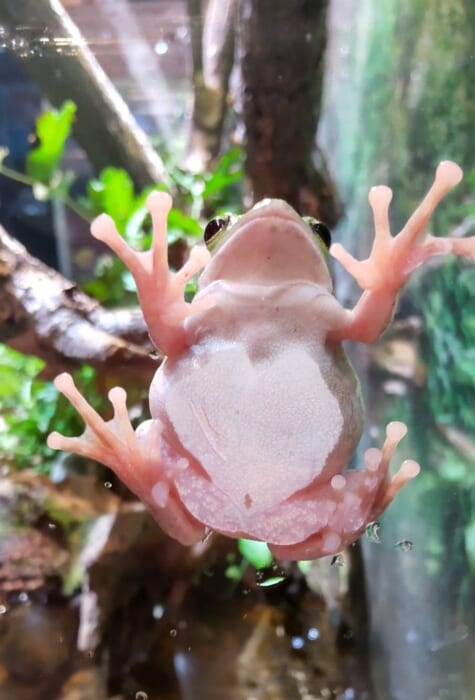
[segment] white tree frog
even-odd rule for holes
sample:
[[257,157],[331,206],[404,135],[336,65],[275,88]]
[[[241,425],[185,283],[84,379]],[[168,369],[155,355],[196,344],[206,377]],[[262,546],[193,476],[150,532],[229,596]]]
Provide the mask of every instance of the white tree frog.
[[[400,233],[391,237],[387,214],[392,194],[388,187],[374,187],[369,196],[375,223],[375,239],[369,258],[359,263],[338,243],[329,249],[364,290],[354,309],[345,310],[332,294],[325,227],[302,219],[290,206],[279,200],[264,200],[234,222],[231,216],[212,221],[204,233],[209,248],[195,245],[186,264],[174,275],[167,267],[166,219],[172,201],[167,193],[155,192],[147,198],[155,237],[150,252],[136,252],[119,236],[111,219],[103,215],[92,224],[92,235],[106,243],[123,261],[135,278],[142,309],[153,341],[166,356],[150,386],[150,418],[134,431],[127,415],[125,390],[115,387],[109,394],[115,416],[105,423],[87,402],[66,373],[56,378],[56,387],[69,399],[87,424],[83,436],[71,438],[52,433],[48,445],[89,457],[108,465],[148,507],[158,523],[170,535],[187,546],[200,540],[208,529],[228,535],[266,541],[277,558],[310,559],[339,552],[380,515],[403,485],[420,471],[416,461],[406,460],[392,479],[389,475],[390,460],[407,427],[402,423],[389,423],[382,449],[367,449],[362,470],[345,470],[362,434],[364,413],[357,379],[343,349],[342,340],[373,343],[390,323],[398,292],[418,265],[433,255],[450,253],[475,258],[475,238],[455,239],[434,238],[424,233],[429,217],[440,200],[463,177],[460,167],[447,161],[439,165],[432,187]],[[200,271],[199,290],[191,303],[184,302],[184,288],[190,277]]]

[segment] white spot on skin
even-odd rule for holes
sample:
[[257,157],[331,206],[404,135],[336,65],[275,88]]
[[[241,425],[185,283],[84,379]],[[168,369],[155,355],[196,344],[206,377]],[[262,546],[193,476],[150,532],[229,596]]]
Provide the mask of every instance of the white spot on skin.
[[365,452],[364,459],[365,465],[368,470],[376,472],[380,465],[382,457],[382,452],[377,448],[370,448]]
[[189,466],[189,462],[185,457],[178,459],[176,463],[176,469],[180,471],[186,470]]
[[330,554],[338,551],[341,547],[342,539],[337,533],[333,533],[329,532],[331,533],[326,534],[322,542],[322,553],[326,553]]
[[352,509],[355,511],[359,510],[361,503],[361,498],[355,494],[351,492],[346,492],[344,496],[344,507],[348,509],[348,510]]
[[151,495],[153,500],[158,507],[163,508],[166,506],[168,500],[169,494],[170,489],[168,484],[164,482],[157,482],[151,490]]
[[342,475],[338,474],[338,475],[333,476],[331,480],[331,485],[334,490],[341,490],[345,488],[346,484],[346,478]]

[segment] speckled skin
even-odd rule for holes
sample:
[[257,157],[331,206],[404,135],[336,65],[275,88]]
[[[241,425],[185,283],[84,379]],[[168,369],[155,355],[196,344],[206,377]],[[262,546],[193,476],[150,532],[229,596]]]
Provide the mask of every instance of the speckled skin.
[[[435,239],[423,233],[430,215],[441,198],[459,181],[462,172],[454,163],[440,164],[433,186],[398,236],[390,236],[387,212],[392,193],[385,187],[373,188],[369,196],[375,219],[375,241],[369,259],[359,263],[337,244],[329,250],[357,280],[364,291],[354,310],[345,310],[334,297],[325,253],[308,225],[284,202],[269,199],[257,205],[226,232],[212,256],[197,245],[185,266],[173,275],[166,263],[166,215],[171,202],[165,193],[154,193],[147,200],[154,224],[154,246],[146,253],[133,252],[118,235],[110,218],[100,217],[93,225],[92,234],[108,243],[133,273],[152,340],[168,356],[153,380],[150,391],[151,419],[133,431],[126,412],[125,393],[119,387],[110,392],[115,417],[105,424],[78,392],[69,375],[60,375],[55,382],[84,418],[87,428],[80,438],[66,438],[54,432],[49,439],[50,446],[83,454],[108,464],[146,504],[162,528],[185,545],[202,539],[208,528],[235,537],[244,536],[267,541],[277,558],[310,559],[338,552],[383,511],[403,485],[420,471],[416,463],[408,459],[391,480],[388,472],[391,457],[406,428],[402,423],[389,424],[383,448],[366,451],[363,470],[345,471],[363,430],[363,412],[358,382],[340,343],[347,339],[373,343],[391,320],[398,291],[413,269],[432,255],[449,252],[475,258],[475,239]],[[191,305],[182,300],[187,279],[203,267],[198,293]]]
[[[349,462],[361,435],[363,414],[357,380],[339,343],[325,343],[327,325],[331,324],[335,299],[327,290],[311,283],[297,284],[289,289],[285,284],[244,293],[238,285],[216,282],[210,291],[217,305],[199,318],[191,319],[189,331],[195,340],[189,350],[176,358],[168,358],[162,371],[157,374],[151,388],[151,414],[164,425],[163,438],[176,452],[189,460],[190,468],[174,479],[180,499],[192,515],[212,529],[234,536],[258,537],[267,541],[290,544],[308,538],[315,527],[315,492],[319,484],[325,484]],[[303,492],[290,503],[297,490]],[[302,296],[308,297],[303,311]],[[227,399],[222,402],[224,385]]]

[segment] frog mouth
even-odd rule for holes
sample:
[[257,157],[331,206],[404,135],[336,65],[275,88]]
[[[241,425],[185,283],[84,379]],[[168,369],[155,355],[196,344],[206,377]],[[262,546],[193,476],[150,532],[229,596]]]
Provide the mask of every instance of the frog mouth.
[[331,280],[325,259],[308,226],[290,206],[280,200],[264,200],[258,204],[232,227],[227,238],[222,243],[200,278],[200,289],[217,280],[246,281],[259,285],[279,284],[290,281],[305,281],[317,283],[331,289]]

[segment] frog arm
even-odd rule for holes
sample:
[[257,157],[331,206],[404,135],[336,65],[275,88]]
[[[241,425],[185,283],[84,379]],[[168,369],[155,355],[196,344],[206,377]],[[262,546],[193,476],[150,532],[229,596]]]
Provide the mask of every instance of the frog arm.
[[[186,546],[202,540],[205,528],[188,513],[179,499],[173,484],[173,474],[164,468],[161,458],[162,425],[157,419],[146,421],[134,431],[127,412],[125,391],[118,386],[110,390],[109,397],[114,410],[113,418],[105,422],[80,393],[69,374],[63,373],[56,378],[55,386],[71,403],[85,422],[87,428],[80,437],[66,437],[56,432],[49,434],[47,442],[49,447],[56,450],[65,450],[100,462],[111,468],[130,490],[136,494],[146,505],[157,522],[165,532]],[[186,468],[187,464],[177,464],[178,469]]]
[[135,280],[142,310],[153,342],[165,355],[176,354],[186,346],[184,321],[188,317],[210,307],[214,303],[209,296],[199,301],[189,303],[184,300],[185,287],[190,278],[203,269],[211,257],[205,246],[198,245],[193,247],[186,263],[175,273],[170,273],[167,255],[168,251],[166,221],[172,202],[171,197],[165,192],[156,191],[151,193],[147,199],[147,207],[152,217],[153,231],[153,242],[150,250],[142,252],[134,251],[119,234],[111,217],[104,215],[99,216],[91,225],[91,232],[93,236],[107,244],[117,255],[129,269]]
[[390,231],[388,213],[392,192],[388,187],[381,186],[372,188],[369,195],[369,200],[373,213],[375,236],[370,256],[365,261],[358,261],[339,244],[334,244],[329,251],[354,278],[364,291],[353,310],[348,312],[345,324],[330,335],[332,340],[352,339],[360,342],[371,343],[379,337],[391,320],[399,292],[415,269],[422,263],[435,255],[454,254],[475,260],[475,237],[461,238],[442,238],[426,235],[425,230],[431,215],[440,201],[462,179],[462,170],[454,163],[445,160],[438,166],[433,184],[400,233],[393,237]]

